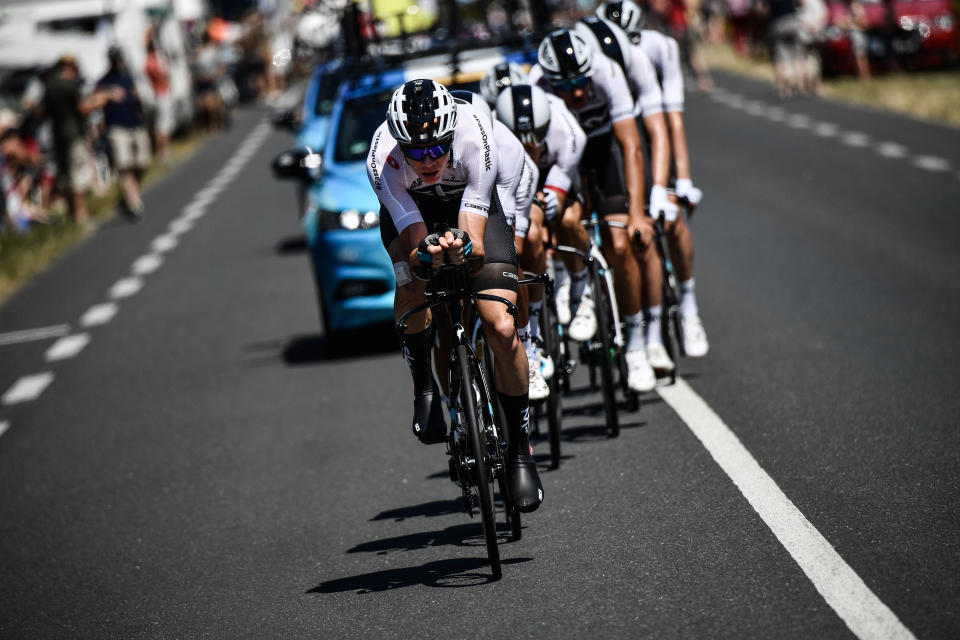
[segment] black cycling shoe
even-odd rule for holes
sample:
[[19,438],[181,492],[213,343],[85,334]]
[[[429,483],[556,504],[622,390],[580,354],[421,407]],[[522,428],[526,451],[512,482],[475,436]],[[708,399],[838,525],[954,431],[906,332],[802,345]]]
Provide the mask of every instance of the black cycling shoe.
[[412,429],[414,433],[423,444],[436,444],[446,441],[447,430],[442,399],[438,389],[434,388],[423,393],[415,394],[414,403],[414,413]]
[[527,453],[522,452],[516,455],[511,455],[508,464],[508,482],[510,494],[515,507],[521,512],[528,513],[536,510],[541,504],[543,497],[543,492],[535,461],[532,456]]

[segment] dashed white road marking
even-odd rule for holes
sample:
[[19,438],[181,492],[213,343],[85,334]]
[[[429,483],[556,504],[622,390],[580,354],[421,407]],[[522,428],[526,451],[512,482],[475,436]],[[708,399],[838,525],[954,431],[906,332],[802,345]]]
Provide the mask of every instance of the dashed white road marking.
[[139,257],[133,264],[131,269],[135,275],[147,275],[157,270],[163,263],[163,259],[161,255],[151,253]]
[[913,157],[912,164],[916,167],[930,171],[939,172],[945,172],[950,170],[951,166],[949,160],[940,157],[925,155]]
[[812,121],[810,117],[805,114],[796,113],[791,115],[787,118],[787,126],[798,129],[806,129],[810,128]]
[[733,481],[743,495],[812,582],[816,589],[855,635],[862,639],[916,639],[896,616],[871,590],[788,498],[757,462],[723,421],[680,377],[675,384],[656,388],[657,392],[688,426],[721,468]]
[[907,157],[909,153],[908,149],[904,146],[900,144],[892,142],[885,142],[877,144],[876,151],[882,157],[893,159],[899,159]]
[[206,205],[202,205],[197,203],[192,203],[186,207],[185,207],[180,217],[185,220],[194,221],[202,217],[206,212]]
[[10,422],[8,421],[3,421],[1,422],[0,423],[0,436],[2,436],[10,427]]
[[839,127],[835,124],[828,122],[820,122],[814,126],[813,131],[815,135],[822,137],[833,137],[837,135],[839,131]]
[[752,101],[747,103],[745,107],[745,111],[750,115],[756,116],[760,116],[764,115],[767,111],[767,105],[760,101]]
[[179,241],[176,235],[166,234],[156,237],[151,243],[151,248],[158,253],[163,253],[171,250],[177,246]]
[[869,145],[871,141],[871,137],[866,133],[851,131],[843,134],[840,139],[843,144],[853,147],[865,147]]
[[787,113],[784,108],[776,106],[772,106],[768,108],[766,115],[769,119],[775,122],[781,122],[787,117]]
[[108,302],[95,305],[87,310],[81,317],[81,322],[82,326],[87,327],[102,325],[110,321],[116,314],[119,308],[117,304],[113,302]]
[[10,405],[34,400],[39,397],[54,379],[54,375],[51,371],[42,373],[21,377],[6,391],[0,400],[5,405]]
[[143,287],[143,282],[140,278],[134,277],[127,277],[116,282],[109,291],[109,297],[115,299],[128,297],[137,293]]
[[183,218],[179,218],[172,221],[169,226],[170,233],[180,235],[184,234],[193,229],[194,225],[192,220]]
[[54,338],[69,334],[70,330],[70,325],[56,325],[53,326],[31,329],[9,332],[0,334],[0,346]]
[[74,357],[90,342],[90,335],[86,333],[81,333],[64,337],[59,340],[50,347],[45,354],[45,359],[49,362],[67,359]]

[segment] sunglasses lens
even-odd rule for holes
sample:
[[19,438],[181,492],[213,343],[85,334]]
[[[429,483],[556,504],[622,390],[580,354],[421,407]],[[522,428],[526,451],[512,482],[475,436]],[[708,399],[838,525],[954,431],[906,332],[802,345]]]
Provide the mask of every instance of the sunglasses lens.
[[411,147],[401,146],[401,149],[406,156],[416,161],[423,161],[428,154],[432,159],[437,159],[447,153],[451,144],[450,140],[428,147]]

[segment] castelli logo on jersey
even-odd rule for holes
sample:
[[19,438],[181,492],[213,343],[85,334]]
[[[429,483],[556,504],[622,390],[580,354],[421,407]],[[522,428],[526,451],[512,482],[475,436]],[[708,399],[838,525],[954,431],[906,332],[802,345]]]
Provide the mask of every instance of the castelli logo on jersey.
[[396,170],[399,169],[399,165],[396,159],[391,156],[388,156],[387,161],[390,167],[391,167]]

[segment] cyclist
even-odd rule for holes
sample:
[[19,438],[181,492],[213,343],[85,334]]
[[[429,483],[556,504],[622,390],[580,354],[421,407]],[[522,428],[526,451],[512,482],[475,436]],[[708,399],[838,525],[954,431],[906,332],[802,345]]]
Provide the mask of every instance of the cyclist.
[[[641,269],[652,270],[660,267],[653,242],[654,232],[652,221],[644,212],[644,170],[639,131],[633,115],[634,101],[622,69],[604,55],[595,55],[582,36],[569,29],[553,31],[542,41],[538,50],[538,64],[531,69],[530,80],[558,96],[576,116],[587,137],[587,144],[580,162],[580,176],[594,179],[601,197],[594,205],[602,217],[627,224],[627,229],[604,228],[604,245],[615,274],[614,285],[622,314],[631,333],[625,356],[628,372],[628,387],[639,392],[651,390],[656,385],[656,378],[647,357],[643,336],[642,286]],[[587,236],[580,224],[582,208],[575,202],[563,215],[561,227],[569,233],[581,232],[578,241],[566,243],[586,250]],[[579,288],[584,291],[579,307],[594,305],[583,286],[587,273],[585,268],[572,274],[571,300],[575,299]],[[579,339],[575,332],[578,309],[569,327],[570,338]],[[634,235],[639,234],[641,247],[635,251]]]
[[[394,264],[397,282],[395,309],[397,317],[425,299],[425,283],[412,277],[410,266],[419,264],[418,253],[430,254],[434,268],[447,260],[461,265],[468,255],[483,257],[483,268],[472,276],[474,288],[515,302],[517,290],[517,258],[496,192],[497,152],[488,120],[469,105],[456,103],[444,85],[428,79],[416,79],[399,86],[390,98],[385,121],[374,133],[367,162],[368,178],[381,204],[381,237]],[[476,301],[476,307],[495,358],[495,387],[506,417],[509,442],[507,471],[510,490],[517,509],[533,512],[542,501],[542,488],[528,439],[528,366],[510,314],[504,305],[490,301]],[[414,433],[426,444],[444,441],[447,430],[438,389],[431,370],[430,355],[434,335],[428,310],[410,317],[403,350],[414,381]],[[464,229],[472,243],[466,244],[445,229]]]
[[[540,217],[552,220],[558,212],[566,209],[568,196],[578,175],[578,168],[586,143],[586,136],[575,117],[560,98],[546,93],[537,86],[523,84],[506,87],[497,98],[496,117],[519,138],[527,154],[539,169],[539,178],[536,187],[539,201],[544,205],[542,212],[538,212],[539,205],[531,209],[531,231],[527,239],[532,252],[543,245],[544,236],[537,227]],[[569,307],[570,280],[562,261],[554,260],[558,321],[565,325],[571,322]],[[546,267],[546,254],[542,252],[532,254],[532,270],[543,271]],[[542,303],[531,300],[531,318],[536,318]]]
[[[634,44],[634,49],[644,52],[653,64],[661,83],[663,94],[663,109],[666,114],[676,175],[675,191],[678,198],[686,200],[692,208],[702,200],[702,191],[693,185],[683,116],[684,106],[684,89],[677,41],[657,31],[644,29],[645,15],[642,8],[632,0],[624,0],[620,2],[608,2],[597,7],[597,15],[619,25]],[[706,356],[709,346],[703,325],[699,317],[695,294],[695,282],[693,274],[693,246],[690,231],[681,216],[674,222],[668,222],[665,226],[681,289],[680,309],[684,340],[684,351],[690,357]]]
[[[538,249],[543,254],[542,245],[526,246],[524,242],[531,228],[531,206],[533,202],[539,173],[537,167],[526,154],[523,147],[504,124],[495,120],[489,107],[481,96],[466,90],[451,91],[458,103],[471,104],[490,124],[497,145],[498,168],[496,186],[499,199],[507,223],[513,230],[515,247],[521,269],[536,270],[539,262],[535,254]],[[518,334],[527,356],[529,371],[529,397],[531,401],[541,400],[549,396],[549,388],[545,379],[542,359],[536,344],[539,340],[538,306],[536,312],[531,311],[532,299],[542,300],[542,291],[540,287],[518,289]],[[539,225],[534,225],[534,237],[539,237]]]
[[[652,64],[646,56],[632,45],[624,32],[616,25],[592,16],[583,19],[575,25],[577,30],[591,46],[595,55],[602,54],[617,64],[623,70],[635,100],[634,115],[643,121],[643,131],[648,142],[652,183],[649,193],[649,212],[654,219],[662,215],[669,220],[676,219],[677,207],[669,200],[666,189],[670,167],[669,137],[662,110],[663,96]],[[631,326],[628,349],[644,347],[650,365],[655,371],[668,372],[675,367],[663,344],[660,327],[662,311],[662,265],[657,260],[645,264],[642,275],[644,282],[642,307],[647,329]],[[648,387],[652,388],[650,375],[644,378]]]
[[527,73],[519,64],[512,62],[501,62],[485,72],[480,81],[480,87],[483,98],[492,109],[500,92],[506,87],[519,84],[527,83]]

